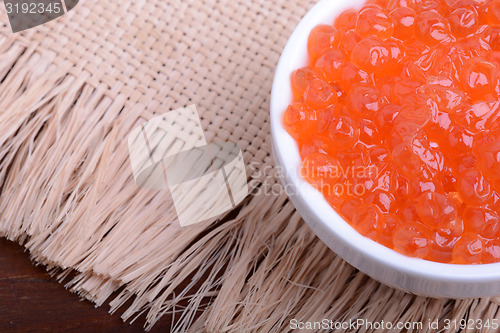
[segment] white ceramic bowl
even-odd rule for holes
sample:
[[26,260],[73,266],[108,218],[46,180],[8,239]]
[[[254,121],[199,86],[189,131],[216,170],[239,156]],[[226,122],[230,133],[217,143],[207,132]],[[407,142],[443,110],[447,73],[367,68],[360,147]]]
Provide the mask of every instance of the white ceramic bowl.
[[500,263],[481,265],[462,265],[444,264],[408,257],[387,248],[360,234],[338,215],[318,191],[301,178],[299,173],[300,159],[298,147],[295,141],[285,130],[282,123],[282,116],[292,98],[290,79],[291,72],[307,63],[307,38],[313,27],[321,23],[332,24],[335,17],[343,10],[349,7],[359,8],[365,0],[338,1],[332,0],[321,0],[307,14],[298,25],[288,41],[281,56],[274,78],[271,99],[271,127],[274,159],[284,187],[298,211],[311,228],[326,245],[352,265],[380,282],[412,293],[435,297],[465,298],[500,295]]

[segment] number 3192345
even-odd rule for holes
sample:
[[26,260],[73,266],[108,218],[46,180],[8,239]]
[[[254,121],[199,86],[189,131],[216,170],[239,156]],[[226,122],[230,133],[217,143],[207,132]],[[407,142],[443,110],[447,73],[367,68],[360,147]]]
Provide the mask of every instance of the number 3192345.
[[45,3],[41,2],[39,3],[14,3],[16,4],[9,3],[5,3],[6,9],[8,14],[14,13],[31,14],[36,14],[51,13],[57,14],[62,12],[61,4],[57,2],[55,3]]
[[484,320],[478,319],[458,319],[460,320],[455,319],[451,320],[446,318],[444,321],[444,329],[449,330],[447,329],[452,329],[456,331],[461,330],[469,329],[473,330],[490,329],[497,330],[499,327],[498,319],[488,319]]

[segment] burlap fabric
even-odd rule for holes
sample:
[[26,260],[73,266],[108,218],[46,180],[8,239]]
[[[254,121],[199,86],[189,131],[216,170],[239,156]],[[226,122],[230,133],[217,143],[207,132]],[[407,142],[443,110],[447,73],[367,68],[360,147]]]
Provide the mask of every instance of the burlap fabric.
[[[276,177],[270,170],[269,99],[273,75],[281,50],[294,27],[314,1],[193,1],[146,1],[82,1],[68,14],[42,26],[14,35],[7,26],[7,17],[2,6],[0,35],[0,234],[24,244],[35,261],[42,264],[71,290],[99,305],[109,302],[112,312],[121,309],[124,321],[146,313],[145,327],[150,328],[164,315],[175,313],[175,330],[199,332],[281,332],[289,330],[289,320],[316,321],[326,318],[338,321],[361,318],[377,321],[424,321],[448,318],[497,318],[500,299],[492,298],[459,301],[430,299],[407,294],[379,284],[345,263],[318,240],[296,212],[284,193],[276,190]],[[141,190],[134,182],[128,157],[127,137],[132,129],[157,115],[193,103],[198,106],[207,140],[233,141],[242,149],[253,192],[239,207],[225,218],[184,228],[179,227],[168,191]]]

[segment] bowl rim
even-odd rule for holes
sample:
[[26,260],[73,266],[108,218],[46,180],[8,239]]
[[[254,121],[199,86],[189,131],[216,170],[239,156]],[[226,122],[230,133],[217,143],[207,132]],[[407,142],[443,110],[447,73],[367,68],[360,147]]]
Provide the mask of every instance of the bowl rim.
[[282,123],[282,115],[291,100],[290,74],[294,70],[305,64],[307,59],[306,51],[307,37],[312,28],[318,24],[332,24],[334,17],[344,9],[351,8],[357,8],[363,4],[365,0],[352,0],[347,4],[341,1],[321,0],[309,10],[294,30],[287,42],[279,59],[272,85],[270,108],[270,120],[273,155],[275,159],[275,167],[283,168],[278,173],[285,189],[290,188],[295,189],[295,193],[289,196],[295,206],[301,200],[310,208],[307,214],[320,223],[323,228],[338,238],[342,239],[361,255],[376,263],[392,269],[426,279],[465,282],[481,282],[498,281],[500,277],[500,263],[469,265],[464,265],[435,262],[406,256],[384,246],[360,234],[331,207],[320,192],[316,190],[299,176],[300,158],[297,143],[285,130]]

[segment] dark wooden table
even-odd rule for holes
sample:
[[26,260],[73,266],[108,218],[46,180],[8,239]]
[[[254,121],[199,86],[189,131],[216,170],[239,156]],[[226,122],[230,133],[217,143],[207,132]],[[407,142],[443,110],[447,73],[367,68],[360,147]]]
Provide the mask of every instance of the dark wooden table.
[[[143,332],[144,317],[139,319],[131,325],[124,323],[121,319],[119,314],[110,315],[108,312],[109,308],[106,304],[97,309],[90,301],[81,301],[78,295],[71,293],[49,276],[44,267],[35,267],[31,262],[28,255],[21,246],[0,238],[0,332],[24,332],[29,331],[50,332]],[[170,327],[169,318],[163,318],[151,332],[168,332]]]

